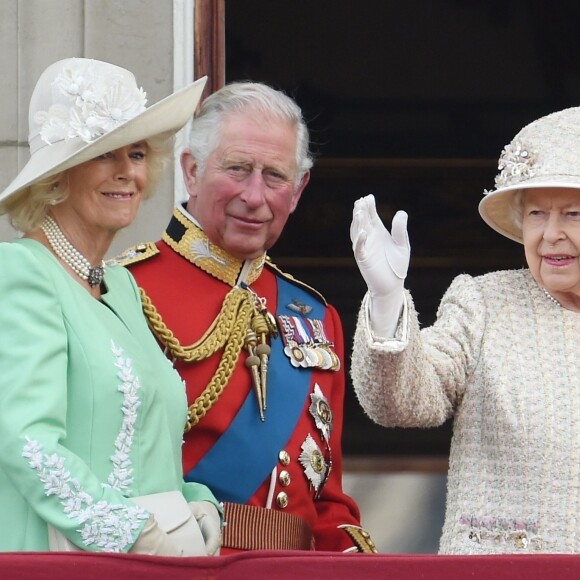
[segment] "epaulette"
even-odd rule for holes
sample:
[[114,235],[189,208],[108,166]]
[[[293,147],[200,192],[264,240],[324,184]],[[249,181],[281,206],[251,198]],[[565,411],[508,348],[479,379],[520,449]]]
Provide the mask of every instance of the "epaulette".
[[327,302],[323,295],[315,289],[303,282],[297,279],[293,276],[283,271],[277,266],[272,262],[270,257],[266,255],[265,265],[270,269],[275,271],[279,275],[290,282],[299,286],[315,296],[318,300],[322,301],[325,306],[327,305]]
[[106,261],[106,264],[111,266],[113,265],[128,266],[128,265],[143,261],[157,255],[160,251],[154,242],[147,242],[139,244],[130,247],[120,254]]

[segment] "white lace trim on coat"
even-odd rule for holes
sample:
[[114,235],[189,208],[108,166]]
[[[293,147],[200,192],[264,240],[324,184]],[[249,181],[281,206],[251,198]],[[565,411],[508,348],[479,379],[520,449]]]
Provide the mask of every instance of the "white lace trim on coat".
[[107,485],[121,491],[127,492],[133,481],[133,471],[130,456],[134,438],[134,429],[137,416],[137,411],[140,405],[140,401],[137,395],[140,388],[140,380],[133,374],[132,359],[123,357],[124,352],[122,348],[118,347],[111,341],[112,351],[116,358],[115,366],[119,369],[117,376],[121,380],[118,389],[124,396],[122,408],[123,419],[120,431],[115,441],[115,453],[110,457],[114,467],[107,480]]
[[71,475],[65,467],[65,458],[57,454],[42,454],[42,444],[28,437],[22,453],[28,461],[30,467],[36,471],[47,496],[58,496],[68,517],[77,521],[81,526],[78,530],[85,545],[93,545],[103,552],[120,552],[134,542],[134,535],[143,521],[148,519],[149,513],[138,506],[129,506],[94,500]]
[[[22,456],[28,459],[29,466],[36,471],[43,484],[47,496],[56,495],[61,501],[65,512],[70,519],[74,519],[83,526],[78,530],[85,545],[94,545],[104,552],[120,552],[134,541],[134,534],[140,527],[142,521],[148,519],[150,513],[138,506],[129,506],[99,501],[95,503],[93,499],[71,475],[65,468],[65,458],[55,453],[51,455],[42,453],[42,443],[26,437],[27,442],[22,450]],[[133,374],[132,360],[123,356],[124,350],[110,341],[120,382],[117,390],[123,394],[122,412],[123,416],[120,430],[115,440],[115,451],[111,458],[113,469],[102,487],[109,487],[131,496],[130,486],[133,482],[133,472],[130,454],[133,445],[137,412],[140,405],[138,394],[140,387],[139,378]]]

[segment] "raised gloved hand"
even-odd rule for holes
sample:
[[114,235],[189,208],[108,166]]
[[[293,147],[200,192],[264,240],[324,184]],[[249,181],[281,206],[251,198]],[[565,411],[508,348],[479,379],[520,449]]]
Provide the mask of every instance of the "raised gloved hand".
[[208,501],[201,501],[197,502],[189,502],[188,504],[200,528],[205,544],[208,556],[219,555],[221,544],[221,522],[220,515],[215,505]]
[[167,533],[161,529],[153,515],[151,515],[137,539],[129,551],[130,553],[163,556],[181,557],[183,554],[183,550],[172,542]]
[[357,200],[354,205],[350,234],[355,259],[368,288],[370,303],[370,315],[372,330],[375,335],[382,337],[393,337],[404,300],[404,281],[407,274],[410,258],[410,247],[407,232],[407,214],[403,211],[398,211],[393,218],[391,233],[386,229],[377,213],[374,196],[370,195]]

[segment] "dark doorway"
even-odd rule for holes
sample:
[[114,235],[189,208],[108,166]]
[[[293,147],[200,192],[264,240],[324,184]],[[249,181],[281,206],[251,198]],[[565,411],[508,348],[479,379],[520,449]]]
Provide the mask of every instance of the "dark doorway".
[[[309,186],[272,255],[278,265],[320,290],[342,314],[348,355],[351,346],[356,314],[365,289],[350,252],[349,227],[353,200],[368,193],[376,194],[382,216],[388,224],[396,209],[407,210],[413,258],[408,279],[423,325],[432,323],[441,296],[455,275],[466,272],[474,275],[499,268],[520,267],[524,264],[522,248],[489,229],[478,216],[477,205],[484,189],[492,187],[500,151],[523,125],[551,111],[580,104],[580,43],[575,25],[580,21],[580,4],[575,0],[543,1],[510,0],[479,2],[460,0],[366,0],[362,2],[322,0],[226,0],[226,82],[247,79],[265,82],[292,95],[302,107],[309,122],[316,161]],[[346,455],[408,456],[415,455],[445,456],[449,450],[450,426],[427,430],[384,430],[365,417],[349,387],[346,403],[344,449]]]

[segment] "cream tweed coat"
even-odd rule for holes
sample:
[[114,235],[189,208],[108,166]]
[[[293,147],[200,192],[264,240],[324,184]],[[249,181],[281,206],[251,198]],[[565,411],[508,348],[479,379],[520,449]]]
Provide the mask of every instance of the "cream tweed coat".
[[478,277],[459,275],[452,283],[441,301],[434,326],[420,330],[413,302],[407,292],[404,310],[394,340],[373,337],[369,328],[367,298],[363,301],[355,335],[351,371],[356,393],[364,410],[375,422],[388,427],[432,427],[453,416],[453,436],[451,444],[446,513],[439,551],[448,554],[553,553],[580,553],[580,315],[560,307],[539,288],[528,270],[494,272]]

